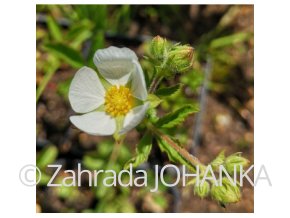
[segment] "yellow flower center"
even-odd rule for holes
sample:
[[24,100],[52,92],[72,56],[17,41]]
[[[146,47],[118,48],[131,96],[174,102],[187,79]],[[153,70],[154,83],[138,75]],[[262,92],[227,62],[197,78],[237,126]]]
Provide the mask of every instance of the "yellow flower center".
[[133,98],[130,89],[124,86],[117,87],[116,84],[108,89],[105,95],[105,111],[113,117],[121,116],[126,114],[129,112],[133,105]]

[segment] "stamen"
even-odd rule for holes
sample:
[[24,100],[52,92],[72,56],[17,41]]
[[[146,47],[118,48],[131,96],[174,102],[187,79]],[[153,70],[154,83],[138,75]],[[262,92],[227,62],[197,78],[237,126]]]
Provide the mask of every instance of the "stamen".
[[133,106],[133,98],[130,89],[124,86],[116,87],[118,86],[114,85],[106,92],[105,99],[105,111],[109,114],[114,117],[126,115],[131,109]]

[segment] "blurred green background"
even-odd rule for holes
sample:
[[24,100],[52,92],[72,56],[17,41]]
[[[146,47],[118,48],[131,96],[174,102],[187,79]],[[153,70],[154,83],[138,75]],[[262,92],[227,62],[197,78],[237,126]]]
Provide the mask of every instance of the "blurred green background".
[[[129,47],[138,54],[147,79],[152,75],[152,66],[142,57],[148,53],[148,45],[152,37],[159,35],[171,41],[189,44],[195,48],[195,63],[192,72],[168,78],[161,86],[168,86],[181,83],[183,88],[161,103],[157,112],[163,114],[176,108],[179,104],[188,103],[201,105],[200,113],[190,118],[181,126],[168,134],[176,136],[181,144],[193,152],[202,162],[207,163],[211,160],[224,148],[228,154],[239,151],[253,163],[254,96],[253,56],[254,52],[253,29],[253,6],[249,5],[156,5],[152,6],[148,5],[37,5],[36,36],[37,49],[36,54],[37,67],[36,72],[37,136],[37,165],[41,170],[43,175],[37,189],[37,199],[36,206],[38,212],[253,212],[253,189],[247,186],[243,188],[243,197],[240,203],[230,205],[225,209],[210,199],[200,199],[194,196],[191,187],[177,187],[171,188],[161,187],[157,193],[150,193],[149,188],[106,188],[100,185],[94,188],[88,187],[88,179],[84,179],[82,188],[65,187],[49,188],[45,186],[52,174],[45,166],[51,163],[63,164],[64,169],[76,169],[78,162],[90,170],[103,169],[112,150],[113,140],[109,137],[91,136],[81,132],[70,124],[69,117],[73,112],[69,104],[67,96],[70,83],[77,69],[85,65],[96,69],[93,63],[93,54],[98,49],[110,46]],[[126,138],[117,162],[114,166],[115,170],[121,170],[125,162],[133,156],[136,144],[141,136],[136,130],[132,130]],[[162,153],[155,145],[147,163],[140,166],[152,174],[154,164],[164,165],[169,162],[167,156]],[[153,174],[148,181],[153,186]],[[175,175],[167,174],[169,181]],[[61,173],[58,180],[67,175]]]

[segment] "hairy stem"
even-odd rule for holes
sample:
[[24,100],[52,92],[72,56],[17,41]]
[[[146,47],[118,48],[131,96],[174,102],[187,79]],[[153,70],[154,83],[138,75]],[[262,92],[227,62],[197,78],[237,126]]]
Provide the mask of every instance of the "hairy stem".
[[175,150],[189,163],[195,168],[198,167],[196,166],[202,167],[203,165],[196,157],[192,155],[185,149],[181,147],[177,144],[169,137],[156,128],[152,126],[150,128],[152,129],[155,134],[167,143]]
[[149,88],[148,92],[151,94],[155,92],[160,82],[162,81],[163,77],[161,76],[155,76]]

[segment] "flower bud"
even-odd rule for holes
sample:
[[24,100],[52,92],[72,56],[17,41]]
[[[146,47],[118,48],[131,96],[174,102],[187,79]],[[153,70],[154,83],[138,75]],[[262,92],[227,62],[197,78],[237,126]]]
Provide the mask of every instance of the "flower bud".
[[222,181],[222,185],[218,184],[218,186],[214,185],[212,186],[211,190],[211,194],[212,198],[216,200],[222,204],[230,203],[234,203],[239,201],[241,197],[241,195],[240,190],[237,184],[236,185],[232,184],[230,180],[226,178],[223,178]]
[[193,47],[186,45],[176,45],[178,46],[173,47],[168,54],[168,64],[172,71],[182,73],[189,71],[191,68],[192,70],[193,62],[194,51]]
[[218,155],[210,164],[213,168],[215,170],[219,169],[219,166],[223,164],[225,159],[225,153],[224,151],[225,150],[221,151]]
[[210,189],[210,185],[207,181],[201,182],[200,180],[199,184],[197,183],[195,184],[194,189],[194,194],[200,197],[200,198],[204,198],[204,197],[208,196]]
[[238,174],[240,171],[241,165],[243,168],[245,167],[249,164],[249,160],[241,156],[241,153],[236,153],[229,156],[225,159],[225,168],[229,174],[233,174],[235,171],[235,167]]
[[150,52],[153,57],[154,58],[159,61],[163,61],[164,60],[167,53],[167,44],[166,39],[163,38],[158,35],[152,39],[150,46]]

